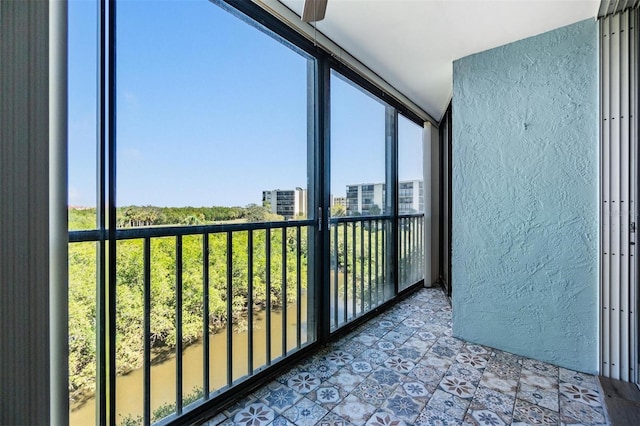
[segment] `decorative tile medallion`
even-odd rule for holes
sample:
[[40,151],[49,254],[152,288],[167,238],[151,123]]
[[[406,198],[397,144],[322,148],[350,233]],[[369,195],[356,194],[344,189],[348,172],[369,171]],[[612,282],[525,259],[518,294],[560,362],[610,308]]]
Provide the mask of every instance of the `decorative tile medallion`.
[[295,376],[288,380],[287,385],[295,391],[302,394],[306,394],[320,385],[320,380],[311,373],[303,372]]
[[249,405],[235,415],[233,419],[235,424],[245,426],[262,426],[270,424],[274,419],[274,411],[263,403],[254,403]]
[[354,425],[359,426],[364,425],[366,422],[376,410],[374,406],[352,394],[346,397],[343,402],[334,408],[333,412],[348,421]]
[[475,391],[475,386],[468,381],[451,376],[445,376],[443,380],[440,383],[440,388],[445,391],[459,397],[467,399],[472,398]]
[[461,398],[446,392],[440,389],[437,389],[427,404],[430,407],[447,414],[453,418],[458,420],[462,420],[470,404],[470,400]]
[[328,412],[328,410],[306,398],[304,398],[282,414],[297,426],[312,426],[317,424]]
[[478,355],[466,353],[467,352],[462,352],[457,355],[456,360],[461,363],[468,365],[474,368],[482,369],[487,365],[487,361],[485,358]]
[[406,423],[401,419],[399,419],[391,413],[380,410],[372,415],[367,422],[365,426],[406,426]]
[[454,418],[444,413],[427,406],[419,415],[415,422],[415,426],[458,426],[460,422]]
[[397,356],[393,356],[384,361],[384,365],[388,368],[397,371],[397,372],[405,374],[411,371],[415,366],[415,365],[411,360],[405,359]]
[[601,406],[599,395],[596,391],[577,385],[569,383],[561,383],[560,386],[560,393],[566,397],[570,400],[580,402],[587,405],[592,406]]

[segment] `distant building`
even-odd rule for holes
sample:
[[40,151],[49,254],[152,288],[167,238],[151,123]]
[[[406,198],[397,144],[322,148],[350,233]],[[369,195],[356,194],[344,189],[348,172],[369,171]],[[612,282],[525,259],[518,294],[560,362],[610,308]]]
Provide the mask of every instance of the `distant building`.
[[362,215],[379,214],[383,212],[386,185],[383,183],[369,183],[365,184],[347,185],[346,190],[346,201],[347,215],[353,216],[358,214]]
[[415,180],[413,181],[407,181],[399,182],[398,195],[398,210],[399,214],[405,214],[419,212],[424,212],[424,186],[422,180]]
[[[383,183],[363,183],[365,184],[347,185],[346,190],[346,203],[347,215],[367,215],[384,213],[386,185]],[[398,195],[398,214],[404,214],[424,211],[424,187],[422,179],[412,181],[403,181],[399,182]]]
[[279,190],[281,189],[263,191],[262,200],[264,204],[268,203],[272,212],[282,216],[287,220],[292,219],[297,216],[307,217],[307,190],[298,187],[293,190]]
[[345,208],[346,210],[347,205],[347,201],[346,197],[343,197],[335,196],[333,197],[332,198],[332,207],[337,206],[341,206]]

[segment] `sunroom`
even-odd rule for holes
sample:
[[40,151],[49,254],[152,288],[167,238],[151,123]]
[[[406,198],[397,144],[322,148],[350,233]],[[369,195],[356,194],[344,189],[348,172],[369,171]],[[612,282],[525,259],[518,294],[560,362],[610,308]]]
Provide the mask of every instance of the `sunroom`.
[[[638,1],[356,1],[268,0],[0,2],[1,184],[1,257],[2,400],[0,424],[151,424],[238,423],[245,408],[259,404],[273,410],[261,423],[309,424],[293,414],[296,403],[317,407],[317,424],[373,424],[381,421],[426,424],[441,415],[452,424],[481,423],[492,412],[479,396],[503,390],[512,410],[495,421],[514,424],[537,412],[546,423],[609,422],[596,376],[638,383],[637,263],[635,241],[638,151],[637,147]],[[323,401],[318,390],[300,391],[289,406],[269,407],[265,394],[293,389],[290,378],[314,362],[319,389],[334,389],[341,401],[366,400],[364,384],[342,385],[336,377],[358,368],[365,384],[382,373],[389,392],[362,417],[351,417],[340,401]],[[515,388],[490,388],[487,381],[496,362],[518,367]],[[456,395],[442,381],[471,364],[473,391]],[[455,415],[437,402],[442,395],[459,398]],[[414,411],[398,413],[389,404],[406,397]],[[437,381],[401,368],[440,370]],[[425,392],[410,401],[409,388]],[[576,391],[581,401],[567,400]]]

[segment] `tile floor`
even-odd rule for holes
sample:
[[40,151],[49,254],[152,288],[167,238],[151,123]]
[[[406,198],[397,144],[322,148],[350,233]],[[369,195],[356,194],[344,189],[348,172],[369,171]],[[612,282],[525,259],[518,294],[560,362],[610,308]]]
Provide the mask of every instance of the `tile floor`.
[[593,425],[608,424],[598,384],[595,377],[464,341],[451,337],[451,308],[440,289],[423,289],[389,310],[313,356],[255,392],[206,422],[206,426],[229,425],[257,426],[270,425],[300,425],[344,426],[351,425],[397,426],[406,425]]

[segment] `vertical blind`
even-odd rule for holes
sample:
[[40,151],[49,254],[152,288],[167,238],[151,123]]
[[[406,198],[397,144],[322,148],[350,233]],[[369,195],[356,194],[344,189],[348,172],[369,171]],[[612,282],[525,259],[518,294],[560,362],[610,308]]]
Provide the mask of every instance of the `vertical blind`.
[[601,214],[601,295],[600,299],[601,315],[601,375],[617,379],[636,382],[637,378],[637,319],[635,310],[637,306],[636,280],[637,266],[635,246],[637,176],[637,138],[638,134],[637,107],[637,63],[638,35],[635,25],[638,21],[638,12],[636,8],[600,18],[601,136],[601,169],[600,203],[602,207]]

